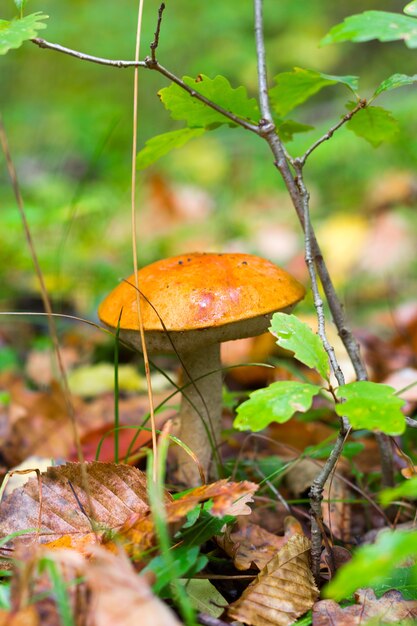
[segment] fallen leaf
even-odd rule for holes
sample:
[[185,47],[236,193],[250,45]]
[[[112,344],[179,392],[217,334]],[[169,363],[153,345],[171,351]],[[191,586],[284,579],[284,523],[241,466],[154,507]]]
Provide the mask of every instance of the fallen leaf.
[[413,601],[405,600],[400,592],[396,590],[390,590],[385,593],[377,600],[375,593],[372,589],[359,589],[355,595],[356,604],[342,608],[334,600],[323,600],[316,603],[313,608],[313,626],[348,626],[354,626],[360,624],[365,624],[368,620],[377,619],[379,623],[390,623],[399,622],[405,620],[415,620],[417,617],[417,601]]
[[146,626],[182,626],[180,622],[172,611],[160,600],[154,596],[148,583],[143,576],[138,576],[126,555],[122,552],[116,555],[110,553],[102,548],[95,548],[94,557],[87,565],[85,572],[87,583],[91,593],[90,612],[91,623],[95,626]]
[[366,202],[372,212],[380,212],[397,205],[410,205],[416,202],[417,196],[417,183],[414,171],[398,170],[384,171],[383,175],[379,174],[376,179],[372,180],[367,195]]
[[253,501],[253,494],[258,490],[258,485],[249,481],[231,482],[224,479],[205,485],[193,489],[167,507],[167,512],[171,511],[177,515],[184,516],[198,504],[213,498],[213,504],[210,510],[210,514],[216,517],[223,517],[227,515],[237,516],[250,514],[251,510],[248,503]]
[[38,615],[34,607],[33,606],[29,606],[15,613],[0,609],[0,626],[39,626],[40,623]]
[[249,585],[238,600],[229,606],[228,616],[251,626],[288,626],[312,607],[319,593],[310,570],[309,559],[310,541],[302,535],[296,534],[287,543],[259,574],[255,580]]
[[256,524],[248,523],[244,520],[239,520],[236,526],[233,530],[227,529],[225,533],[217,538],[217,542],[222,549],[233,559],[235,567],[240,570],[245,570],[256,567],[260,570],[266,565],[289,540],[294,534],[303,534],[301,526],[298,521],[291,517],[287,517],[285,521],[286,528],[284,536],[278,536],[268,531]]
[[[115,369],[113,364],[107,363],[98,363],[91,365],[83,365],[69,372],[68,377],[69,386],[72,393],[84,397],[93,397],[100,394],[113,391],[115,380]],[[144,377],[139,374],[136,367],[126,364],[119,364],[118,369],[118,376],[119,390],[128,392],[133,391],[137,392],[146,389],[146,382]]]
[[[39,481],[33,477],[22,488],[18,488],[5,498],[0,509],[0,536],[4,537],[18,530],[36,529],[40,530],[28,534],[29,537],[39,538],[42,542],[55,541],[66,535],[72,535],[79,539],[94,532],[93,523],[89,516],[90,502],[92,506],[94,523],[102,529],[116,529],[133,514],[143,514],[149,510],[146,486],[146,475],[135,468],[129,466],[94,462],[84,465],[88,480],[89,495],[86,492],[80,465],[75,463],[49,468]],[[39,529],[39,518],[42,524]]]
[[[213,501],[210,514],[219,518],[229,515],[247,515],[252,512],[247,503],[252,500],[253,494],[258,488],[256,484],[245,481],[238,483],[229,482],[225,480],[221,480],[214,483],[194,488],[183,496],[173,501],[165,503],[165,521],[170,525],[173,533],[186,518],[187,514],[199,504],[209,500]],[[118,539],[123,545],[126,552],[131,555],[148,550],[153,546],[155,539],[155,529],[153,520],[149,512],[142,515],[136,515],[127,520],[123,526],[118,529]]]

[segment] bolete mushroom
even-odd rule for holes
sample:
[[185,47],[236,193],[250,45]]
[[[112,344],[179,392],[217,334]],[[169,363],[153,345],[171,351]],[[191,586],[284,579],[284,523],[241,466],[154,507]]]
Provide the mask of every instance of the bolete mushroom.
[[[207,474],[212,456],[209,433],[215,446],[219,443],[222,407],[222,377],[219,346],[222,342],[260,334],[268,328],[272,312],[289,310],[306,295],[303,286],[289,274],[269,261],[252,255],[236,253],[190,253],[155,262],[139,270],[138,281],[141,297],[141,310],[147,346],[150,352],[175,350],[180,357],[184,370],[184,384],[190,383],[184,391],[180,411],[180,427],[179,438],[193,450]],[[134,347],[141,347],[134,274],[113,290],[99,306],[99,319],[114,330],[120,318],[120,338]],[[178,477],[187,486],[199,484],[199,468],[182,449],[177,446]]]

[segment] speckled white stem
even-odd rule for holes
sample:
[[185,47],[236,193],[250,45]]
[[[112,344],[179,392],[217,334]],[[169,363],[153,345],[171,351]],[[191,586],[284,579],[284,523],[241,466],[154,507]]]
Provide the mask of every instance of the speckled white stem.
[[[193,381],[184,391],[188,399],[183,396],[180,411],[180,428],[179,437],[196,455],[203,469],[207,480],[213,454],[207,428],[210,432],[213,445],[218,445],[221,431],[222,399],[222,379],[220,355],[220,344],[216,343],[211,345],[198,348],[194,351],[181,353],[181,358],[188,373],[184,372],[184,384]],[[181,447],[177,446],[175,452],[178,464],[177,475],[180,481],[190,487],[202,483],[197,465]]]

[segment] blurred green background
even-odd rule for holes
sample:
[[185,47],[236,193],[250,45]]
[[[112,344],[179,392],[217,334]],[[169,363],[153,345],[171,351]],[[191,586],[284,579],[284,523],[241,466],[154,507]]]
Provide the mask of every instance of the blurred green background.
[[[65,298],[82,314],[93,316],[98,301],[123,277],[131,273],[130,182],[133,70],[101,67],[27,44],[0,59],[0,105],[39,257],[56,307]],[[417,265],[414,252],[416,239],[417,133],[416,87],[410,87],[382,97],[378,104],[391,109],[401,124],[396,139],[376,150],[344,128],[311,157],[305,174],[311,189],[313,217],[341,294],[354,314],[359,315],[363,304],[393,306],[412,297]],[[259,253],[285,265],[306,281],[300,230],[267,148],[258,138],[237,129],[221,128],[170,154],[138,176],[138,252],[141,265],[173,253],[195,250],[238,250]],[[417,54],[399,43],[381,44],[377,42],[318,47],[328,29],[347,15],[370,9],[401,11],[405,1],[364,0],[339,3],[328,0],[265,0],[265,25],[270,77],[298,66],[335,74],[359,74],[361,96],[369,96],[381,80],[396,72],[414,74]],[[157,58],[177,75],[224,74],[234,86],[244,84],[252,96],[257,94],[252,2],[167,0]],[[27,12],[39,10],[49,14],[48,27],[39,34],[48,40],[98,56],[131,60],[134,54],[137,3],[130,0],[59,0],[30,0]],[[0,308],[18,308],[22,298],[38,289],[3,159],[0,154]],[[341,86],[324,90],[290,116],[316,128],[287,145],[292,154],[299,154],[345,113],[346,94]],[[168,84],[162,76],[146,70],[140,72],[139,117],[139,146],[154,135],[180,127],[160,105],[156,92]],[[155,28],[159,1],[145,1],[141,57],[146,56]],[[2,18],[9,19],[15,14],[12,0],[2,2]],[[387,252],[397,245],[392,261]]]

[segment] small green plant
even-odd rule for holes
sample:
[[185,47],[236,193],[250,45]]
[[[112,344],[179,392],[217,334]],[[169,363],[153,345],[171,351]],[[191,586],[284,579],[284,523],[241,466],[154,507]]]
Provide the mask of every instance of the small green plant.
[[38,32],[46,27],[45,21],[49,17],[41,12],[31,13],[23,17],[23,12],[28,0],[13,0],[19,14],[11,20],[0,19],[0,55],[6,54],[9,50],[18,48],[26,41],[32,39],[37,36]]
[[235,429],[259,431],[273,422],[283,423],[287,421],[297,412],[306,412],[311,408],[314,397],[325,393],[327,397],[333,400],[335,411],[339,416],[348,418],[352,428],[380,431],[390,435],[401,435],[405,429],[405,418],[400,408],[405,404],[391,386],[365,381],[359,381],[345,384],[334,388],[330,381],[330,369],[328,357],[318,336],[308,326],[293,315],[287,315],[283,313],[277,313],[273,316],[270,330],[277,338],[278,345],[294,353],[294,357],[303,364],[317,371],[323,379],[323,386],[294,381],[273,382],[269,387],[253,392],[248,400],[242,403],[237,409],[237,416],[234,422]]

